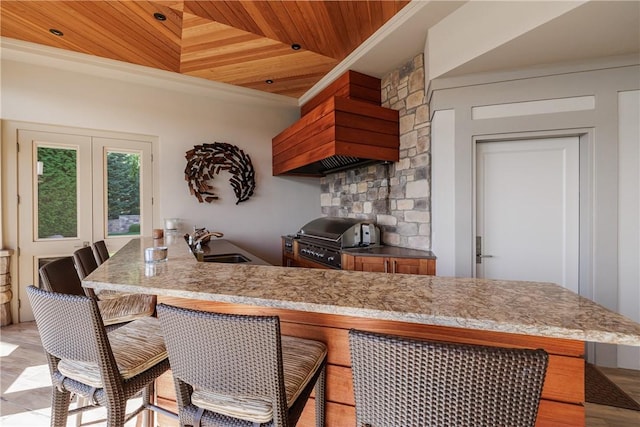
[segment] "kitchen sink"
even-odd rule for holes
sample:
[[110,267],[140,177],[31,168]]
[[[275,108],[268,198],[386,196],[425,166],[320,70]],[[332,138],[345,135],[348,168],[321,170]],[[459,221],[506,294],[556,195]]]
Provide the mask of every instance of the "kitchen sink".
[[241,254],[237,253],[229,253],[225,254],[218,254],[202,255],[202,262],[232,263],[239,263],[250,262],[251,260],[245,256]]

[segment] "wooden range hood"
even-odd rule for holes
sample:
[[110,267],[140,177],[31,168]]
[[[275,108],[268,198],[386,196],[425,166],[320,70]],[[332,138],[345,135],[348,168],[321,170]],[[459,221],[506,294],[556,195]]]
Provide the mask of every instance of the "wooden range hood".
[[323,176],[329,173],[377,162],[395,162],[399,160],[399,111],[380,107],[380,80],[350,70],[300,108],[303,115],[298,121],[272,139],[273,159],[273,175]]

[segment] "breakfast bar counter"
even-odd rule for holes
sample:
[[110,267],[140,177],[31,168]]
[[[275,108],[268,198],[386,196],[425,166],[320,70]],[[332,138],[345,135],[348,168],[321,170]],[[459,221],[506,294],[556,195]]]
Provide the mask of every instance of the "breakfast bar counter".
[[[86,278],[82,285],[99,290],[105,289],[158,295],[158,302],[212,311],[281,316],[282,333],[325,341],[328,345],[327,426],[355,426],[355,416],[347,334],[349,327],[424,339],[510,347],[544,348],[551,356],[536,425],[584,425],[584,342],[594,342],[640,346],[640,325],[557,285],[545,283],[502,281],[461,278],[282,267],[244,263],[235,264],[198,262],[181,237],[172,242],[161,242],[146,238],[134,239]],[[151,264],[144,263],[144,248],[166,243],[168,247],[167,261]],[[212,240],[206,250],[210,253],[240,252],[251,259],[252,255],[227,241]],[[174,398],[172,380],[168,374],[158,385],[160,402],[170,407]],[[313,425],[313,402],[309,403],[299,425]],[[171,425],[170,420],[161,420],[163,425]]]

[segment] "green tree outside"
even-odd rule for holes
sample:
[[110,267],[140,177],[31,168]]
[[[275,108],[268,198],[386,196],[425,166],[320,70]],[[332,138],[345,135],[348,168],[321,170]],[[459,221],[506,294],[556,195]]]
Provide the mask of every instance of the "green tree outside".
[[108,200],[108,219],[117,219],[121,215],[140,215],[140,157],[138,154],[115,152],[107,152]]
[[[38,147],[37,153],[38,159],[44,166],[43,175],[38,178],[38,238],[48,238],[56,236],[69,237],[77,237],[77,152],[73,149],[54,147]],[[108,219],[118,219],[120,215],[140,215],[140,154],[116,152],[107,152],[107,193]],[[139,232],[126,232],[123,234],[139,234]]]
[[77,158],[77,150],[70,149],[46,147],[38,147],[38,161],[43,162],[44,167],[43,174],[39,179],[38,190],[38,238],[47,238],[55,236],[72,237],[77,237],[77,174],[76,170]]

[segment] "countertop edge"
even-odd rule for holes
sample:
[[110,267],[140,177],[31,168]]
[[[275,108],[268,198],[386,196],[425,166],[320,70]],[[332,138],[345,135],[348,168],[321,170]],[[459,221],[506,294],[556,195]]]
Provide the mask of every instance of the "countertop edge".
[[[587,331],[575,329],[546,326],[542,332],[539,326],[517,325],[485,319],[476,319],[408,313],[331,305],[297,302],[216,293],[155,288],[153,295],[225,303],[240,304],[317,313],[358,317],[374,320],[383,320],[396,321],[431,326],[437,326],[472,329],[482,331],[525,335],[541,337],[635,346],[640,346],[640,337],[633,335],[608,331]],[[99,290],[107,289],[135,293],[149,293],[149,287],[130,285],[115,285],[108,283],[90,280],[84,280],[82,285]]]
[[433,252],[409,248],[382,245],[380,246],[374,246],[358,248],[346,248],[341,250],[341,253],[354,256],[371,257],[385,257],[404,258],[421,259],[436,260],[437,258]]
[[184,242],[175,242],[169,248],[168,261],[157,264],[144,264],[142,253],[150,241],[136,238],[82,281],[85,287],[213,301],[403,322],[426,325],[454,327],[562,339],[640,346],[640,324],[556,285],[545,283],[497,281],[468,278],[375,273],[253,265],[198,263]]

